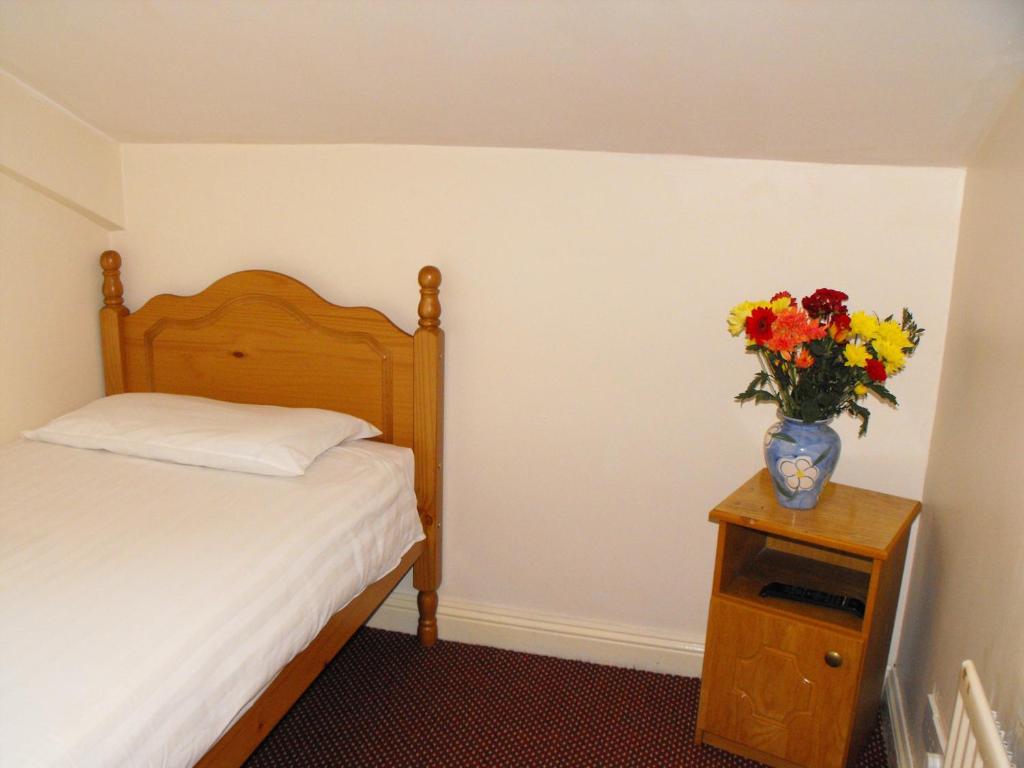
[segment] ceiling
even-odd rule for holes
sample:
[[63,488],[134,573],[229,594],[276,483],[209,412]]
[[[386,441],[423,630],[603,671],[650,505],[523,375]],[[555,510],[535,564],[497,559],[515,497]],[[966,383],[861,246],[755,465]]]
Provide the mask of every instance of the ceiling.
[[115,139],[127,142],[381,143],[552,148],[834,162],[964,166],[1024,75],[1024,0],[178,0],[0,0],[0,66]]

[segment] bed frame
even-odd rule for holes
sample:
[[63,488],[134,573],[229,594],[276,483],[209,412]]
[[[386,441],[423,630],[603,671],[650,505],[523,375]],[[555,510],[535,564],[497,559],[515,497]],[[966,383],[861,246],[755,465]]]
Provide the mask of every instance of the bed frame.
[[439,270],[429,265],[420,270],[419,328],[412,335],[403,331],[376,309],[332,305],[299,281],[279,273],[257,270],[229,274],[194,296],[158,295],[132,313],[124,305],[120,254],[108,250],[101,255],[104,304],[99,313],[106,393],[159,392],[200,396],[235,402],[325,408],[365,418],[383,431],[380,440],[411,448],[415,457],[415,492],[426,539],[409,550],[397,568],[369,587],[332,618],[309,646],[284,667],[252,706],[196,764],[204,768],[240,766],[343,645],[369,617],[411,567],[419,606],[418,636],[423,646],[433,645],[437,638],[437,592],[441,579],[443,332],[440,327]]

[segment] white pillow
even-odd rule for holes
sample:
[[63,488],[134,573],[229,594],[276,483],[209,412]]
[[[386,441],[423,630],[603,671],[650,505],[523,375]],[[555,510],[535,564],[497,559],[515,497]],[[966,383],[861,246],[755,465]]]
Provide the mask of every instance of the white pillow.
[[346,440],[378,436],[382,433],[367,421],[342,413],[318,409],[239,404],[188,396],[154,393],[127,393],[102,398],[54,420],[42,428],[21,433],[26,438],[82,448],[101,449],[121,454],[207,467],[278,476],[299,476],[324,451]]

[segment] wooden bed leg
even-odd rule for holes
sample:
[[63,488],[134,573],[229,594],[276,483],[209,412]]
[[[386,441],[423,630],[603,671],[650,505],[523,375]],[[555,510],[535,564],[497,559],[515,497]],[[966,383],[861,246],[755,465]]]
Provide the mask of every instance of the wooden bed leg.
[[425,537],[424,549],[414,565],[413,587],[418,590],[418,635],[422,646],[434,646],[438,636],[437,616],[438,596],[437,591],[441,583],[441,562],[442,466],[443,356],[444,334],[440,327],[441,307],[438,297],[442,274],[436,267],[426,266],[419,272],[420,302],[418,306],[419,326],[414,335],[415,378],[414,383],[414,438],[417,503]]
[[438,601],[437,591],[419,591],[417,601],[419,611],[418,636],[421,644],[425,647],[430,647],[434,645],[437,639],[438,630],[436,616]]

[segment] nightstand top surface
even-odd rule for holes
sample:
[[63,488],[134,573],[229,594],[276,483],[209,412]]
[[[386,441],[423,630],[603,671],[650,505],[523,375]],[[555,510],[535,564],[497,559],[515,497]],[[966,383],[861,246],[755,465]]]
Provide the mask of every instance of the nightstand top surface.
[[811,510],[793,510],[782,507],[777,503],[767,469],[762,469],[712,510],[709,517],[712,521],[739,525],[813,544],[876,559],[886,559],[895,544],[907,530],[920,510],[920,502],[895,496],[830,482],[822,493],[817,507]]

